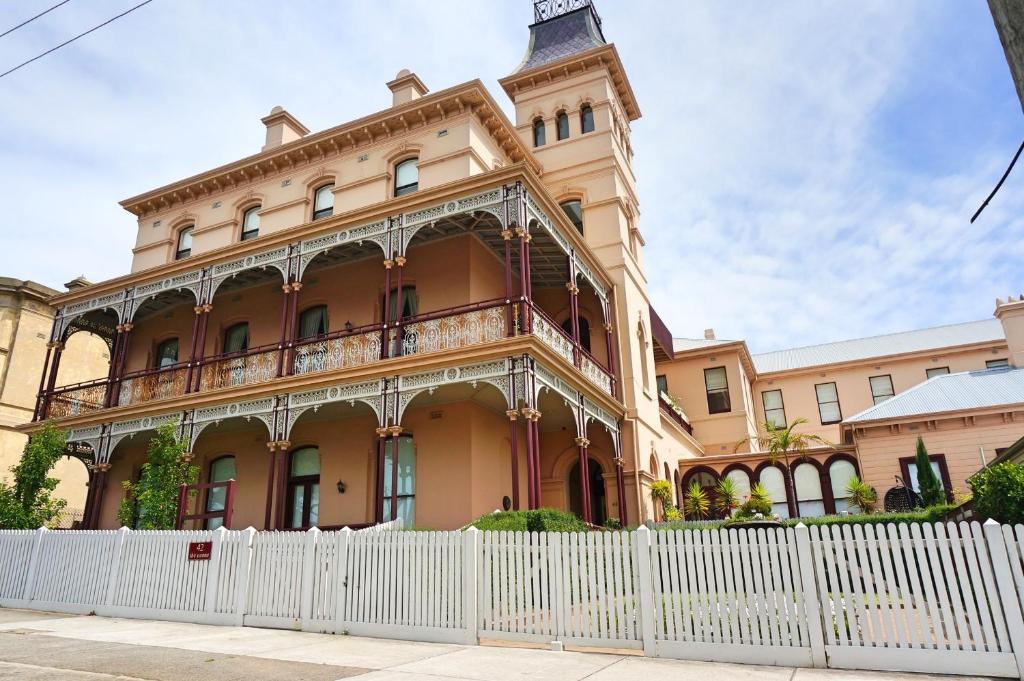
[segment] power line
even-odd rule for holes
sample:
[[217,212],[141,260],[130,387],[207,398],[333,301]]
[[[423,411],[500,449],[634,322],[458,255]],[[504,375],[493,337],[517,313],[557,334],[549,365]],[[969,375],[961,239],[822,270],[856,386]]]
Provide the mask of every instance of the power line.
[[1023,141],[1006,170],[992,191],[984,201],[979,208],[971,218],[969,223],[973,224],[978,217],[999,190],[1008,176],[1024,149],[1024,143]]
[[151,0],[144,0],[143,2],[80,34],[26,61],[3,73],[0,73],[0,79],[41,58],[95,31],[132,12],[153,1]]
[[70,1],[71,0],[62,0],[62,1],[40,13],[26,20],[1,34],[0,32],[0,38],[1,38],[28,24],[35,20],[56,9]]

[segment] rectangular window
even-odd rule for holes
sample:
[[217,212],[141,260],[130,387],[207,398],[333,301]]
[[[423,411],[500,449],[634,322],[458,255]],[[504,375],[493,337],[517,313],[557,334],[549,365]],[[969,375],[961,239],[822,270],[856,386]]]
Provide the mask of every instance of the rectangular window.
[[949,367],[948,366],[944,367],[938,367],[930,368],[926,370],[926,378],[930,379],[936,376],[945,375],[950,373]]
[[836,386],[835,382],[815,384],[815,389],[819,412],[820,421],[822,425],[826,425],[840,422],[842,418]]
[[724,366],[704,370],[707,398],[709,413],[712,414],[731,412],[731,406],[726,369]]
[[1008,359],[1003,358],[1001,359],[990,360],[986,361],[986,368],[990,369],[993,368],[1000,368],[1009,366]]
[[785,428],[787,425],[782,394],[780,389],[762,391],[762,398],[766,421],[776,427]]
[[881,375],[868,378],[874,404],[878,404],[894,396],[894,392],[891,377],[890,375]]
[[668,394],[668,390],[667,375],[657,375],[656,377],[657,387],[659,394],[664,393]]
[[[915,492],[920,493],[920,488],[917,477],[917,472],[916,457],[905,457],[899,459],[900,466],[904,484],[914,490]],[[947,466],[944,454],[935,454],[929,456],[930,464],[948,498],[950,497],[950,480]]]

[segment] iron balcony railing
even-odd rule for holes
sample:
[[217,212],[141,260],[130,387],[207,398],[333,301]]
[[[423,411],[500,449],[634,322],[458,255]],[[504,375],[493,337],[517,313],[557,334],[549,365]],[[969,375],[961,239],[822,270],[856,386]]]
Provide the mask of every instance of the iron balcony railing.
[[333,331],[326,334],[205,357],[194,361],[127,373],[114,379],[100,379],[60,387],[41,393],[42,418],[70,417],[97,411],[106,407],[132,405],[183,396],[188,393],[260,384],[288,375],[302,375],[360,367],[391,358],[455,350],[495,342],[504,338],[532,334],[564,360],[577,367],[591,383],[609,395],[616,396],[615,377],[535,304],[506,301],[501,298],[420,314],[397,322],[379,323]]

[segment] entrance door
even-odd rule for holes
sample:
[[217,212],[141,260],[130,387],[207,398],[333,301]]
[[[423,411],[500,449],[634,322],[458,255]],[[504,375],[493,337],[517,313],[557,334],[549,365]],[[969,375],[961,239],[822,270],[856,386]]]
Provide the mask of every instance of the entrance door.
[[[603,525],[607,518],[606,492],[602,466],[595,460],[589,457],[588,462],[590,480],[591,502],[591,515],[592,523],[596,525]],[[582,518],[582,497],[580,489],[580,468],[578,460],[570,471],[568,480],[570,511]]]

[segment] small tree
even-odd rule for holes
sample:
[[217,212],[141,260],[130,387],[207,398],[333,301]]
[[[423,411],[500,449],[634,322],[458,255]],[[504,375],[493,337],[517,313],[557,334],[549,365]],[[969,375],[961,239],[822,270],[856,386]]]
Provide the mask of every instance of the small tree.
[[866,514],[872,512],[877,501],[877,494],[874,488],[867,483],[863,481],[857,476],[852,476],[848,481],[846,491],[849,496],[849,502],[858,507],[861,512]]
[[657,480],[651,483],[650,494],[653,501],[661,506],[663,516],[667,517],[668,513],[668,509],[672,504],[672,487],[670,482],[666,480]]
[[187,448],[185,441],[177,438],[174,424],[166,424],[158,429],[156,434],[150,442],[147,453],[147,462],[143,465],[138,483],[124,481],[125,497],[119,512],[119,521],[126,526],[149,530],[166,530],[175,528],[181,484],[194,484],[198,478],[198,467],[191,464],[185,456]]
[[945,502],[945,497],[940,483],[932,467],[923,439],[919,436],[917,440],[915,461],[917,470],[916,474],[918,486],[923,503],[927,507],[938,505]]
[[722,477],[718,482],[715,489],[715,497],[714,502],[715,508],[727,518],[731,516],[733,512],[739,505],[738,495],[733,479],[726,477]]
[[684,509],[687,516],[697,519],[703,519],[707,518],[710,507],[710,502],[706,493],[697,481],[693,481],[687,489],[684,501]]
[[[759,436],[758,443],[762,450],[767,452],[771,463],[776,463],[780,458],[784,460],[787,472],[783,477],[787,492],[800,509],[791,472],[790,458],[794,457],[801,458],[813,446],[830,446],[831,442],[817,435],[797,432],[797,427],[809,422],[803,417],[795,419],[786,426],[778,426],[769,420],[762,424],[763,434]],[[745,439],[737,443],[737,450],[749,441]]]
[[66,452],[66,434],[48,424],[31,436],[25,447],[21,460],[10,469],[13,475],[13,485],[0,481],[0,529],[33,529],[43,526],[50,526],[55,522],[66,505],[67,501],[51,496],[59,481],[47,476],[57,462]]

